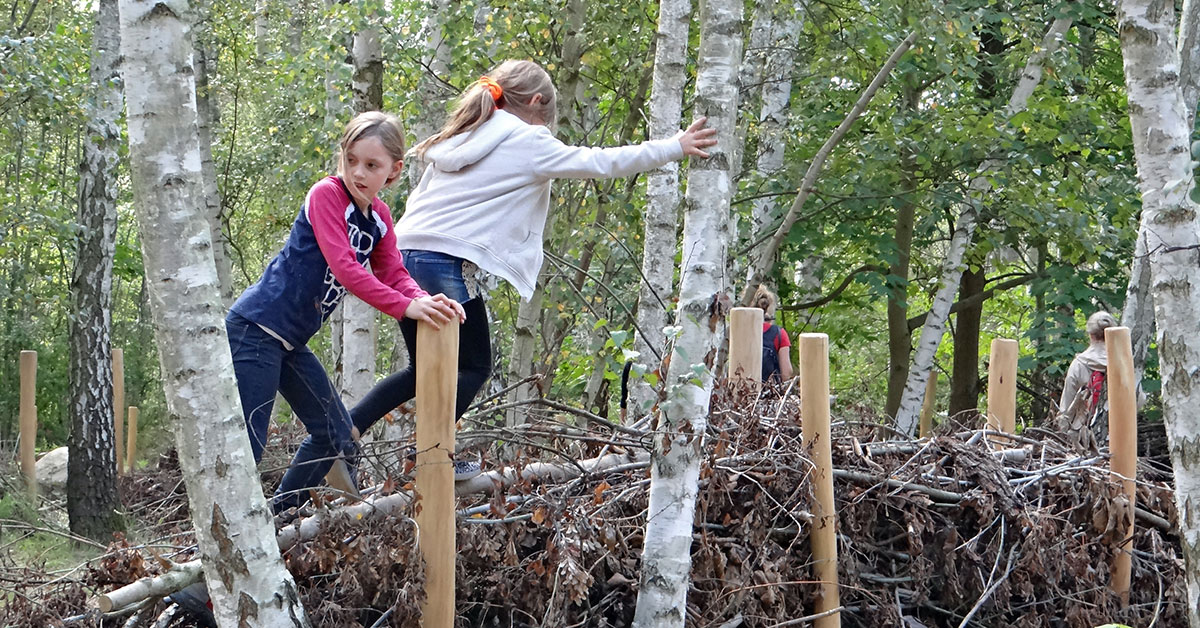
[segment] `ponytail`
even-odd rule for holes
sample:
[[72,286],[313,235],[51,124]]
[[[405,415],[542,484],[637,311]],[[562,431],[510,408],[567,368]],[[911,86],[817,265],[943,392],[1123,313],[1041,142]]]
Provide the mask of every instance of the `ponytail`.
[[[474,130],[489,120],[497,109],[504,109],[527,120],[533,114],[545,121],[555,120],[556,95],[553,84],[545,70],[532,61],[510,60],[504,62],[467,88],[457,102],[446,123],[439,132],[416,145],[414,150],[418,159],[423,159],[427,150],[433,146],[456,135]],[[528,104],[535,94],[542,94],[541,102],[535,106]]]

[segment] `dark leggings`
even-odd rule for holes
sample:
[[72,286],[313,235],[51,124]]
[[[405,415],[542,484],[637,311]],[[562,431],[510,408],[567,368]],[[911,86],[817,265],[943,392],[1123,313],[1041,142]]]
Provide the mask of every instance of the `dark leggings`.
[[[488,316],[483,298],[475,298],[462,303],[467,318],[460,328],[458,359],[458,375],[455,419],[461,417],[489,376],[492,362]],[[409,366],[381,380],[349,411],[354,424],[360,434],[365,434],[370,427],[386,414],[415,396],[415,384],[416,370],[419,357],[416,352],[417,321],[405,317],[399,324],[410,357]]]

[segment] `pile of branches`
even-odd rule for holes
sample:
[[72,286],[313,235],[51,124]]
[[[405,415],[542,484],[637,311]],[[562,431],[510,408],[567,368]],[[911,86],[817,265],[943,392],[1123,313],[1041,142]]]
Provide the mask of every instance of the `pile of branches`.
[[[1070,451],[1051,434],[1032,429],[1015,438],[947,425],[930,440],[899,439],[877,423],[835,414],[833,437],[842,623],[847,626],[1094,626],[1115,622],[1145,627],[1186,625],[1184,585],[1171,488],[1165,480],[1139,480],[1130,604],[1125,607],[1109,589],[1111,559],[1133,512],[1108,474],[1106,456]],[[618,429],[596,417],[552,403],[513,440],[537,444],[538,460],[528,457],[471,485],[485,490],[460,499],[457,577],[457,611],[462,626],[627,626],[633,623],[649,486],[648,434],[635,427]],[[719,388],[714,394],[697,507],[687,625],[721,628],[807,626],[818,589],[813,582],[809,538],[813,508],[813,466],[802,444],[798,400],[788,390],[766,395],[753,405],[738,401],[742,392]],[[414,545],[417,534],[409,503],[366,526],[331,517],[318,533],[289,544],[283,554],[302,591],[305,607],[316,626],[415,626],[423,599],[424,569]],[[34,621],[0,610],[0,625],[55,625],[67,617],[71,625],[149,625],[161,608],[139,610],[147,619],[134,624],[127,614],[99,620],[82,605],[88,594],[170,567],[150,548],[124,545],[83,574],[45,587],[48,578],[22,574],[33,585],[22,587],[9,572],[3,585],[24,612],[44,608]],[[399,495],[409,489],[403,468],[379,490]],[[625,462],[602,467],[577,461],[616,452]],[[533,472],[546,467],[547,452],[556,452],[563,473]],[[167,512],[170,503],[162,489],[152,493],[155,513]],[[295,522],[281,525],[282,534],[299,527]],[[163,530],[187,528],[181,521]]]

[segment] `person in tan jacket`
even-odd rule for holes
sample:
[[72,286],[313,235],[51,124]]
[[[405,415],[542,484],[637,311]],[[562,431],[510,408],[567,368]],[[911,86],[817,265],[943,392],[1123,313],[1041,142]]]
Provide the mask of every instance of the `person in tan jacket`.
[[1114,317],[1107,312],[1099,311],[1090,316],[1085,327],[1090,342],[1088,348],[1076,355],[1068,370],[1059,404],[1058,427],[1063,436],[1070,442],[1083,449],[1096,449],[1107,444],[1108,428],[1107,424],[1106,387],[1107,354],[1104,335],[1104,329],[1117,325]]

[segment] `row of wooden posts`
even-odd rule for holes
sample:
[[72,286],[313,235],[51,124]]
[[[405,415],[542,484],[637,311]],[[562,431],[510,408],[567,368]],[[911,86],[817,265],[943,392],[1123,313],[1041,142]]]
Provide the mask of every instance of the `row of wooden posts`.
[[[19,455],[22,473],[25,478],[29,494],[35,498],[39,492],[35,469],[35,448],[38,422],[36,400],[37,351],[24,350],[20,352],[19,365],[20,388],[19,411]],[[114,425],[114,446],[117,473],[122,474],[131,469],[136,458],[139,410],[137,406],[128,406],[128,432],[124,448],[121,445],[124,435],[125,413],[118,410],[125,407],[125,391],[123,350],[114,347],[112,357]]]

